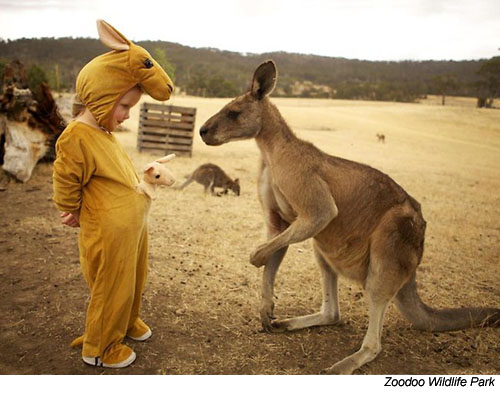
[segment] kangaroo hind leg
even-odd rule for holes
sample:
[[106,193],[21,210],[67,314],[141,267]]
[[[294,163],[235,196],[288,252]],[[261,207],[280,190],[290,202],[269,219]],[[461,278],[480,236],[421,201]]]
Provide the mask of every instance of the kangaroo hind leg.
[[398,230],[397,226],[399,219],[395,218],[395,221],[391,221],[373,234],[370,250],[369,265],[364,287],[369,304],[369,322],[367,331],[361,346],[358,351],[338,362],[329,368],[324,370],[323,373],[336,374],[350,374],[357,369],[376,358],[382,348],[381,341],[383,322],[385,312],[390,302],[402,286],[413,274],[420,258],[419,253]]

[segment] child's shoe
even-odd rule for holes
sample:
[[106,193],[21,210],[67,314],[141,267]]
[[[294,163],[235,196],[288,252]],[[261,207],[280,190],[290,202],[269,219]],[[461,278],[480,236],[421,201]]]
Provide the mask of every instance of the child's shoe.
[[136,353],[129,347],[125,345],[121,344],[117,344],[108,349],[102,361],[100,357],[87,357],[83,356],[82,358],[84,362],[90,365],[98,367],[113,368],[122,368],[126,367],[130,365],[135,361],[136,357]]
[[144,341],[148,339],[152,336],[152,332],[150,328],[143,322],[141,318],[137,318],[132,327],[128,330],[127,335],[130,339],[137,341]]

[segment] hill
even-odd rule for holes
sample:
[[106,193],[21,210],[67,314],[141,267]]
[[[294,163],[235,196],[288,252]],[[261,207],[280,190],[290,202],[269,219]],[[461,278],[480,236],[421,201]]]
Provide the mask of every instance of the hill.
[[[137,43],[146,48],[156,59],[163,56],[173,77],[177,87],[188,94],[212,97],[231,97],[247,89],[252,72],[259,63],[270,58],[276,61],[281,75],[274,96],[316,97],[402,101],[412,101],[427,94],[443,94],[442,77],[454,80],[452,84],[446,87],[446,94],[477,97],[477,72],[483,62],[479,60],[461,61],[369,61],[279,52],[259,54],[245,54],[209,48],[194,48],[164,41],[144,41]],[[91,59],[107,50],[97,39],[81,38],[41,38],[0,41],[0,65],[15,59],[21,60],[27,67],[37,65],[43,69],[51,86],[72,91],[76,76],[83,65]]]

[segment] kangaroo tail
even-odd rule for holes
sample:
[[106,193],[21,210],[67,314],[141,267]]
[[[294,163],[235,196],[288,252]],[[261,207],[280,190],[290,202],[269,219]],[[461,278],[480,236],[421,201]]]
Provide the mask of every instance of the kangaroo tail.
[[190,176],[189,176],[185,182],[176,189],[182,190],[183,189],[192,182],[195,180]]
[[431,331],[448,331],[474,327],[487,326],[500,327],[500,309],[496,308],[481,308],[477,307],[465,308],[435,309],[428,306],[421,300],[417,292],[417,287],[415,275],[400,289],[394,300],[398,308],[405,318],[411,322],[416,329]]

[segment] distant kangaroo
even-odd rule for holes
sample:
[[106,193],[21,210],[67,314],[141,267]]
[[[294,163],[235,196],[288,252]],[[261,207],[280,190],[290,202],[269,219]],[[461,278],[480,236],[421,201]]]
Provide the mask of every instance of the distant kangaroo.
[[379,142],[385,143],[385,135],[383,134],[379,134],[377,133],[376,135],[378,143]]
[[222,192],[217,193],[217,197],[228,193],[228,190],[232,190],[238,197],[240,194],[240,190],[239,179],[237,178],[233,181],[220,167],[214,164],[208,163],[202,165],[195,170],[179,188],[179,189],[183,189],[192,182],[195,181],[201,184],[205,187],[205,194],[210,189],[212,195],[216,195],[214,188],[223,188]]
[[[361,284],[369,301],[369,325],[361,347],[358,351],[323,371],[327,373],[348,374],[375,358],[381,350],[381,337],[384,314],[389,303],[393,298],[400,311],[415,327],[422,330],[443,331],[483,325],[499,326],[500,320],[500,308],[462,308],[438,310],[425,305],[417,294],[416,270],[422,259],[426,223],[423,218],[420,204],[387,175],[368,166],[326,154],[311,144],[296,137],[268,97],[276,84],[277,72],[274,61],[266,61],[256,69],[249,92],[239,96],[206,121],[199,131],[205,144],[216,146],[235,140],[254,137],[261,152],[261,165],[258,190],[266,221],[269,240],[256,248],[250,257],[250,262],[257,267],[264,266],[260,315],[264,329],[271,332],[300,329],[313,326],[337,324],[340,320],[337,284],[337,275],[343,275]],[[275,276],[289,244],[301,242],[312,237],[314,253],[322,275],[323,301],[320,312],[295,318],[275,320],[273,296]]]

